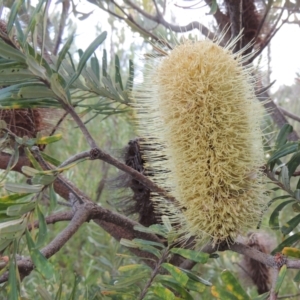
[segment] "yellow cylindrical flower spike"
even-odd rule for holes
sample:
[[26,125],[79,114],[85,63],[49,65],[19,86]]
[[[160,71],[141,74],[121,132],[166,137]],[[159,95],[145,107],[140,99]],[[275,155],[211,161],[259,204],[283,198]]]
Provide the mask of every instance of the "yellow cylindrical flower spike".
[[163,187],[177,199],[177,203],[169,203],[158,195],[153,195],[153,200],[161,213],[167,215],[182,231],[187,238],[194,236],[201,241],[210,237],[215,244],[225,241],[234,241],[237,235],[257,224],[261,216],[265,195],[261,167],[264,163],[262,140],[260,124],[263,114],[262,104],[255,98],[253,80],[250,74],[252,68],[243,66],[244,62],[241,53],[233,54],[234,42],[224,48],[209,40],[203,41],[184,41],[163,57],[153,57],[148,60],[147,71],[143,76],[143,83],[135,89],[134,96],[136,101],[140,134],[143,138],[145,149],[145,159],[156,183]]

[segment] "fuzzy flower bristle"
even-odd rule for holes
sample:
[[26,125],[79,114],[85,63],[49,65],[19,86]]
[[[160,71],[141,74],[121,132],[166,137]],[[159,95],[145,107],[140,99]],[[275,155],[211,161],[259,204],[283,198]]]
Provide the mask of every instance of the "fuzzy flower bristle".
[[152,144],[152,148],[145,151],[145,158],[155,175],[153,180],[172,194],[177,200],[176,204],[167,203],[160,195],[152,195],[158,210],[168,215],[187,237],[194,236],[201,241],[208,237],[212,238],[214,244],[224,241],[233,241],[239,233],[257,224],[261,215],[265,196],[261,167],[264,161],[260,124],[263,113],[262,105],[255,97],[252,78],[250,74],[251,68],[243,66],[243,59],[241,55],[232,53],[234,43],[224,48],[209,40],[202,41],[185,41],[178,45],[163,58],[153,57],[148,61],[143,83],[136,88],[134,95],[137,107],[140,135],[145,138],[145,144]]

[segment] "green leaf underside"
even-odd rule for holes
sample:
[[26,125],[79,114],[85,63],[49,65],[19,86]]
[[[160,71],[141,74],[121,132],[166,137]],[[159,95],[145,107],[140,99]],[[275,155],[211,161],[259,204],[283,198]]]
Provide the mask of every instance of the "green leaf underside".
[[269,220],[269,224],[270,228],[275,229],[275,230],[280,228],[279,225],[279,214],[282,209],[289,204],[293,202],[295,202],[295,200],[289,200],[279,204],[274,210],[271,215]]

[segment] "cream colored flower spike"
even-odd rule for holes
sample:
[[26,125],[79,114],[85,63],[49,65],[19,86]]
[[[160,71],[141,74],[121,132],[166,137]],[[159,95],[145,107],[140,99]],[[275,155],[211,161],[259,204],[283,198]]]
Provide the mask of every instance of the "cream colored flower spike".
[[260,125],[263,114],[262,104],[255,98],[251,68],[243,66],[242,55],[232,53],[235,42],[224,48],[209,40],[195,42],[185,41],[177,46],[164,57],[153,57],[148,60],[142,84],[135,88],[134,95],[136,103],[140,135],[144,137],[145,159],[156,183],[168,190],[177,200],[177,204],[171,204],[158,195],[152,195],[158,211],[168,216],[186,238],[193,236],[201,243],[210,238],[215,245],[223,241],[232,242],[242,232],[257,225],[264,208],[264,189],[261,167],[264,163],[262,140]]

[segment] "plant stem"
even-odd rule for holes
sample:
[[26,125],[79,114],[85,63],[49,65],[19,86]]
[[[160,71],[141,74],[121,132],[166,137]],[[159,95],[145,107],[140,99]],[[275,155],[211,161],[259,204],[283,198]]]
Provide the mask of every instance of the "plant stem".
[[162,256],[157,263],[153,271],[149,280],[146,284],[138,299],[139,300],[143,300],[146,295],[148,290],[155,278],[158,273],[162,263],[164,262],[167,257],[169,253],[169,249],[167,248],[166,248],[163,253]]

